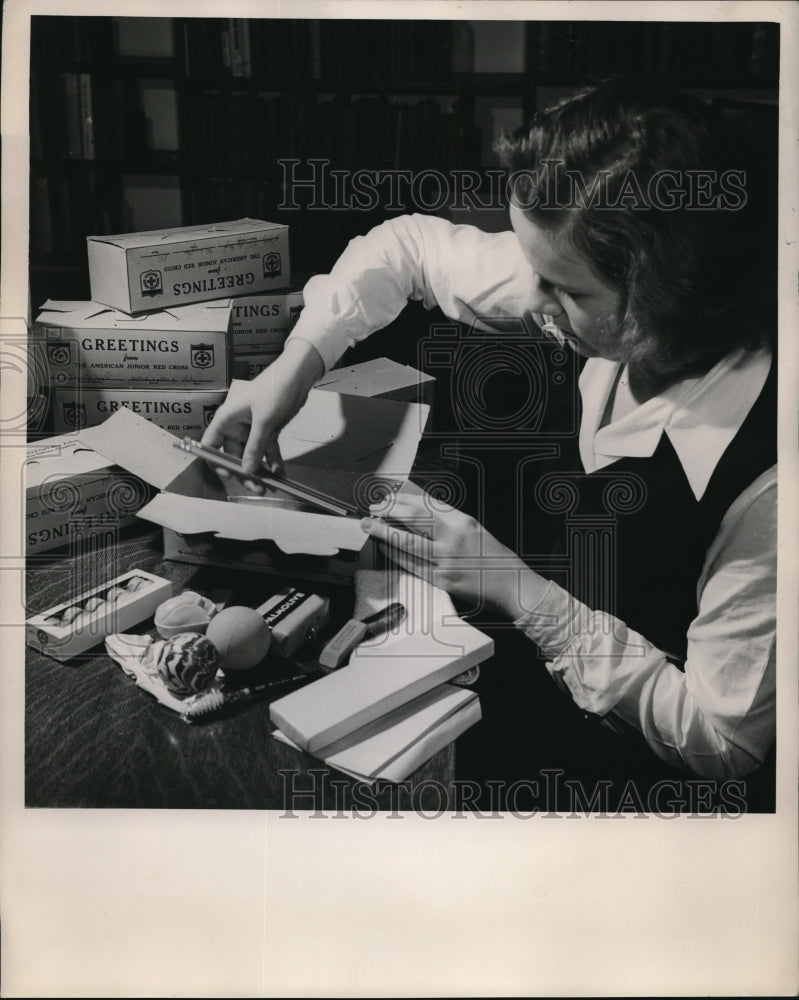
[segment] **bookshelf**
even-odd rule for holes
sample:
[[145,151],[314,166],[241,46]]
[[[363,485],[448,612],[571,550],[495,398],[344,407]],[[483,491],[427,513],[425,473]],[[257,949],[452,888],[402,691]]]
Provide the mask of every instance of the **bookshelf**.
[[[31,299],[34,310],[45,298],[88,298],[85,236],[165,226],[211,223],[248,215],[291,225],[294,272],[303,275],[328,269],[350,238],[388,217],[416,207],[381,197],[376,205],[344,198],[342,208],[323,211],[285,206],[283,159],[299,160],[298,171],[307,171],[309,159],[327,159],[331,173],[324,175],[321,200],[332,206],[340,193],[333,171],[487,172],[498,167],[491,159],[492,131],[519,123],[541,103],[617,71],[642,73],[704,94],[777,104],[778,25],[761,23],[349,21],[335,20],[33,16],[31,46]],[[447,214],[448,206],[436,206],[433,179],[428,210]]]

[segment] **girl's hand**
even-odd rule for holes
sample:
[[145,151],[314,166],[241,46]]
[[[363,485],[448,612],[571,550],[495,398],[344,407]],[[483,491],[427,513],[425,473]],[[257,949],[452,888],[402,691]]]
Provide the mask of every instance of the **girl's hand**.
[[469,611],[484,609],[500,612],[514,620],[523,614],[522,600],[526,605],[545,581],[532,572],[518,556],[495,538],[474,518],[438,500],[426,493],[414,494],[402,493],[381,504],[374,504],[369,510],[376,516],[362,521],[364,530],[383,545],[394,562],[407,571],[421,577],[470,605]]
[[[265,460],[269,470],[279,473],[285,472],[277,440],[280,431],[305,403],[311,388],[325,372],[322,360],[314,348],[304,341],[289,339],[281,355],[252,381],[236,385],[216,412],[202,438],[202,444],[214,447],[241,458],[244,473],[256,474]],[[245,479],[245,483],[252,492],[262,493],[261,487]],[[230,474],[216,468],[219,475],[225,480]]]

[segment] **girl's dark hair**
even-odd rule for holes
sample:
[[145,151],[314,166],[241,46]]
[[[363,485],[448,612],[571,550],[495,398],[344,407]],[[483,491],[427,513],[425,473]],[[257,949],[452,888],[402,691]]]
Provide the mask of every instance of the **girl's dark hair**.
[[632,79],[611,79],[536,114],[530,123],[496,145],[509,174],[510,198],[540,226],[563,231],[597,276],[620,294],[622,334],[630,362],[656,381],[670,381],[703,373],[736,346],[756,347],[776,334],[776,149],[756,148],[745,133],[738,134],[720,111],[686,94],[667,92]]

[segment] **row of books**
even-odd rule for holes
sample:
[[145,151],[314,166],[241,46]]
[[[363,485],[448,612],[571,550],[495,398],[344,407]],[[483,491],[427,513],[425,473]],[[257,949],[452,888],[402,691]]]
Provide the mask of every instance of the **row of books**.
[[311,79],[331,81],[446,80],[454,70],[469,69],[471,30],[465,22],[439,21],[321,20],[218,18],[214,19],[187,19],[183,21],[183,38],[186,76],[212,77],[225,76],[293,81]]
[[30,180],[30,252],[34,260],[55,258],[62,263],[78,260],[86,262],[86,237],[93,233],[111,233],[124,231],[130,227],[130,219],[126,213],[119,177],[110,177],[103,171],[87,170],[69,175],[44,176],[34,172]]
[[[299,272],[306,273],[328,270],[349,240],[367,228],[382,221],[387,213],[380,208],[371,213],[357,212],[311,212],[279,210],[283,195],[279,178],[236,178],[208,177],[184,182],[182,197],[186,219],[195,224],[210,224],[243,217],[270,218],[292,224],[292,257]],[[124,232],[132,228],[135,217],[126,195],[124,178],[108,178],[97,171],[83,171],[69,175],[30,177],[30,255],[39,266],[72,266],[84,271],[86,267],[86,237],[91,234]],[[37,273],[34,283],[37,297],[80,297],[88,294],[88,275],[73,276],[72,283],[80,292],[38,292],[42,281]],[[334,198],[333,187],[326,185],[328,198]],[[54,287],[52,277],[45,288],[62,287],[63,282]]]
[[[185,219],[194,224],[211,224],[244,217],[270,218],[290,224],[292,233],[292,256],[299,272],[327,271],[350,239],[389,216],[382,203],[370,211],[323,212],[283,209],[284,189],[281,177],[211,177],[184,178],[181,196]],[[86,237],[91,234],[125,232],[133,227],[135,214],[127,196],[124,177],[97,170],[82,171],[52,176],[32,175],[30,185],[30,254],[38,266],[67,265],[86,268]],[[332,204],[337,196],[334,179],[325,175],[320,196]],[[305,205],[309,194],[297,192],[297,204]],[[410,200],[405,208],[413,210]]]
[[212,170],[273,169],[279,158],[328,158],[338,167],[365,168],[440,168],[476,166],[480,161],[482,130],[474,125],[459,101],[442,102],[430,97],[407,103],[395,103],[384,98],[341,95],[321,101],[289,94],[274,95],[220,90],[187,96],[183,123],[184,153],[189,162],[199,158]]
[[[282,157],[330,157],[340,163],[369,167],[421,168],[451,166],[457,158],[459,167],[480,163],[481,130],[473,124],[467,107],[456,98],[424,98],[395,103],[384,96],[353,96],[341,94],[328,98],[294,94],[220,90],[187,92],[181,119],[184,154],[189,162],[205,162],[210,169],[262,169]],[[76,160],[119,160],[144,159],[151,153],[148,126],[136,80],[66,70],[44,82],[33,77],[31,93],[31,157]]]
[[137,157],[146,153],[149,145],[147,122],[141,103],[138,82],[134,79],[101,77],[88,72],[63,71],[43,82],[34,74],[31,81],[31,156],[36,157],[49,157],[92,160],[96,159]]
[[756,24],[727,22],[618,22],[564,21],[538,23],[535,67],[527,67],[540,75],[583,74],[589,77],[619,73],[688,75],[694,82],[733,79],[777,86],[779,65],[779,26],[775,24]]
[[[270,219],[290,225],[292,265],[295,273],[305,275],[329,271],[349,241],[385,219],[389,213],[381,206],[370,212],[335,212],[299,211],[278,208],[283,198],[283,188],[279,179],[255,178],[243,179],[209,177],[188,181],[182,194],[187,219],[210,224],[246,215]],[[333,199],[332,189],[326,193]]]
[[72,63],[85,63],[113,58],[116,48],[116,38],[113,19],[109,17],[43,16],[33,15],[31,19],[31,48],[42,66],[54,66],[59,67]]

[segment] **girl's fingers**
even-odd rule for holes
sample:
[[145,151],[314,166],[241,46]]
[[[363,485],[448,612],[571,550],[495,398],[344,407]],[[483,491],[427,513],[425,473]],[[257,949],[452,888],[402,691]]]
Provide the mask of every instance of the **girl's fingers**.
[[428,538],[414,532],[406,531],[381,521],[370,518],[364,518],[361,523],[363,529],[371,536],[391,549],[413,557],[429,563],[434,563],[434,550],[433,542]]
[[244,450],[244,443],[240,439],[232,437],[223,437],[223,450],[230,455],[240,459]]
[[422,505],[410,505],[399,499],[386,510],[382,504],[374,504],[370,506],[370,511],[375,516],[381,518],[390,524],[401,524],[413,533],[430,538],[434,537],[435,531],[435,517]]
[[432,583],[435,570],[435,564],[379,542],[380,549],[396,566],[410,574]]
[[267,441],[264,454],[267,466],[270,470],[278,475],[285,476],[285,468],[278,442],[276,437],[272,437]]

